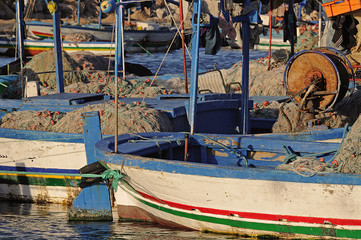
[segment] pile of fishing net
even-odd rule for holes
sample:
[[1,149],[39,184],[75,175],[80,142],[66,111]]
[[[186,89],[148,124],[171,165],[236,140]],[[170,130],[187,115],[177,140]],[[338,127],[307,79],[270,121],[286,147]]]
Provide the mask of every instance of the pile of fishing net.
[[310,50],[318,47],[319,36],[318,31],[318,27],[315,27],[318,25],[303,25],[299,27],[300,34],[297,38],[297,42],[295,46],[295,51],[298,52],[305,50]]
[[[297,157],[294,161],[286,162],[278,166],[277,169],[292,171],[305,176],[311,176],[321,172],[326,172],[354,174],[361,174],[361,114],[353,125],[351,129],[346,136],[342,141],[339,149],[335,149],[336,154],[334,157],[327,161],[322,157],[310,156],[301,157]],[[345,126],[345,134],[347,131],[349,127]]]
[[[347,124],[353,125],[358,117],[361,111],[361,91],[357,91],[349,97],[345,98],[338,103],[329,111],[317,114],[312,122],[318,125],[322,125],[326,128],[338,128],[343,127]],[[292,103],[282,104],[279,109],[279,115],[277,121],[274,125],[272,130],[274,133],[289,132],[298,132],[311,130],[306,126],[307,113],[300,111],[298,107],[295,103],[291,102]]]
[[[268,58],[260,58],[256,60],[250,61],[249,68],[249,94],[252,96],[285,96],[285,90],[283,86],[283,80],[285,67],[285,63],[288,59],[288,56],[284,59],[279,59],[272,56],[270,68],[268,71]],[[234,83],[235,82],[242,83],[242,62],[240,61],[229,69],[225,71],[222,71],[226,84]]]
[[65,36],[64,41],[75,42],[91,42],[96,40],[94,36],[92,34],[83,32],[74,32],[76,33],[71,33]]
[[[118,96],[121,98],[129,97],[136,98],[153,98],[158,95],[175,93],[175,90],[169,90],[164,87],[158,85],[154,83],[151,83],[150,79],[141,80],[137,79],[127,80],[122,80],[118,79]],[[109,76],[104,72],[98,71],[93,73],[89,73],[90,82],[80,82],[74,83],[65,87],[64,91],[68,93],[102,93],[108,95],[114,96],[116,87],[114,80],[114,76]],[[41,87],[41,94],[44,95],[52,94],[56,92],[55,89],[45,87]]]
[[274,101],[268,102],[270,101],[265,101],[262,103],[254,103],[253,107],[254,108],[250,110],[250,117],[253,118],[260,118],[273,119],[277,119],[277,118],[279,114],[279,108],[280,104],[278,101]]
[[360,115],[357,120],[353,125],[351,129],[347,134],[340,147],[339,151],[336,156],[333,163],[336,165],[338,172],[347,173],[357,174],[361,174],[361,119]]
[[276,169],[283,170],[292,171],[298,174],[308,177],[312,176],[320,172],[327,172],[329,173],[336,172],[336,163],[335,161],[329,162],[325,162],[323,158],[310,157],[312,156],[308,157],[298,157],[293,161],[281,164],[276,167]]
[[[51,89],[56,89],[56,80],[54,50],[49,50],[36,55],[27,64],[24,69],[24,79],[28,77],[28,81],[38,81],[40,86]],[[80,82],[85,80],[85,76],[79,71],[79,65],[65,52],[63,52],[64,85],[66,86],[73,83]],[[19,79],[11,85],[5,89],[4,96],[6,98],[21,98],[21,80]]]
[[[82,124],[81,113],[86,112],[99,111],[101,123],[102,134],[110,135],[115,133],[115,110],[114,103],[110,102],[103,103],[105,104],[90,105],[80,109],[71,112],[63,113],[44,110],[39,112],[33,111],[22,111],[6,114],[1,120],[0,128],[7,128],[28,130],[47,131],[69,133],[82,133]],[[169,119],[159,111],[148,107],[143,103],[138,102],[129,104],[119,102],[118,107],[118,134],[129,133],[149,132],[168,131],[172,131],[172,127]]]
[[1,118],[0,123],[0,128],[5,128],[25,130],[48,131],[52,131],[54,126],[60,119],[64,117],[65,113],[63,113],[56,111],[52,111],[45,110],[41,111],[18,111],[6,114],[5,116]]
[[[49,50],[35,55],[29,63],[25,67],[24,76],[28,76],[30,81],[39,81],[43,85],[48,86],[52,88],[56,88],[56,75],[55,71],[56,69],[54,52],[53,50]],[[84,77],[78,70],[79,65],[75,62],[73,58],[68,55],[65,51],[62,52],[63,60],[64,82],[64,86],[77,82],[84,80]],[[52,72],[50,73],[42,73],[43,72]],[[35,73],[41,73],[43,74],[33,74]]]
[[108,68],[113,69],[114,69],[114,61],[111,61],[107,58],[103,56],[98,56],[91,52],[83,51],[79,52],[73,52],[69,53],[69,56],[73,58],[76,63],[83,69],[81,70],[108,70]]
[[[70,93],[102,93],[115,96],[115,89],[114,74],[104,71],[108,69],[109,61],[107,58],[98,56],[88,52],[67,54],[66,52],[63,52],[64,80],[64,91]],[[24,76],[28,76],[28,81],[38,81],[40,88],[40,95],[56,94],[56,79],[54,57],[54,52],[50,50],[34,56],[32,60],[27,64],[24,72]],[[168,94],[177,92],[171,89],[167,89],[164,85],[173,86],[170,79],[169,83],[161,86],[153,82],[149,79],[142,80],[138,79],[126,80],[122,80],[118,79],[119,93],[119,97],[154,97],[161,94]],[[19,79],[4,90],[4,98],[21,98],[21,81]],[[110,65],[114,68],[114,61],[110,61]]]

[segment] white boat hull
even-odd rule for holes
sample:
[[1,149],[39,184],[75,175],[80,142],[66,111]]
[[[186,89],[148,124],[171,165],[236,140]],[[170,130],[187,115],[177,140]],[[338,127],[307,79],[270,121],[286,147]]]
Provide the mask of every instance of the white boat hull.
[[80,181],[80,176],[74,176],[82,166],[87,164],[84,145],[83,143],[61,142],[18,139],[4,138],[0,138],[0,144],[1,148],[0,155],[0,199],[24,202],[49,203],[53,203],[70,204],[80,191],[78,185]]

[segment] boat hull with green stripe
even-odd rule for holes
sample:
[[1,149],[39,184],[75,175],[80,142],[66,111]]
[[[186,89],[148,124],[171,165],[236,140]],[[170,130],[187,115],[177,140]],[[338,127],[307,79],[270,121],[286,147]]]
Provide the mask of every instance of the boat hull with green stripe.
[[80,191],[79,184],[81,179],[78,173],[78,169],[87,164],[82,134],[70,134],[42,132],[25,130],[5,129],[0,129],[0,142],[1,146],[0,171],[0,199],[8,201],[46,203],[70,204]]
[[[68,53],[75,52],[88,51],[101,56],[114,56],[115,52],[115,44],[111,42],[67,42],[63,41],[62,44],[62,49]],[[26,56],[33,56],[42,52],[54,49],[54,43],[52,39],[34,40],[26,39],[24,42],[24,52]],[[0,54],[10,56],[14,56],[17,48],[17,44],[15,39],[8,39],[0,38]],[[132,47],[133,41],[129,40],[125,40],[125,51]]]
[[[80,191],[79,185],[81,180],[78,170],[89,162],[85,152],[84,138],[82,134],[28,130],[24,125],[24,129],[0,128],[0,199],[9,201],[26,202],[70,204]],[[47,95],[30,97],[22,99],[1,99],[0,104],[0,121],[9,113],[27,111],[40,112],[45,111],[54,112],[56,111],[65,113],[83,108],[89,105],[103,103],[111,98],[102,94],[74,93],[58,93]],[[94,129],[97,126],[92,125]]]
[[[191,135],[186,143],[184,133],[147,133],[139,136],[123,135],[118,139],[118,154],[113,153],[114,143],[110,138],[99,141],[96,145],[95,155],[97,160],[106,163],[110,169],[119,170],[123,176],[119,183],[118,189],[114,192],[117,206],[118,216],[123,220],[149,221],[173,227],[219,233],[237,234],[247,236],[259,236],[267,235],[283,238],[318,238],[322,237],[341,238],[361,238],[361,180],[358,175],[335,173],[314,173],[298,171],[281,170],[276,167],[291,161],[292,154],[303,157],[322,152],[325,161],[329,161],[339,147],[338,143],[312,141],[305,141],[301,136],[281,135],[247,136],[200,134]],[[185,146],[187,144],[187,156],[184,160]],[[284,152],[285,147],[294,153]],[[318,132],[313,132],[315,138]]]

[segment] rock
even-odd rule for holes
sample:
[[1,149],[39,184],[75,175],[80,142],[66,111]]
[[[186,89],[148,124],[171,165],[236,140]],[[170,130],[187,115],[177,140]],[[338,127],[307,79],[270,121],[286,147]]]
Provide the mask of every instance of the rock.
[[139,10],[138,10],[134,12],[131,16],[132,19],[136,19],[140,21],[146,21],[150,16],[143,12]]
[[161,7],[161,8],[165,7],[165,5],[164,0],[156,0],[155,3],[155,4],[157,7]]
[[167,16],[167,14],[166,10],[159,8],[157,9],[156,10],[156,16],[161,19]]

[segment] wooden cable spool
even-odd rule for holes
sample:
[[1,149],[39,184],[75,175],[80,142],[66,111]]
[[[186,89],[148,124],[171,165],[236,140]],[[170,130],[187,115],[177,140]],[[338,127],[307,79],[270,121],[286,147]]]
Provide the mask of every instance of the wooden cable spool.
[[[346,96],[352,94],[355,88],[355,79],[353,70],[351,65],[347,58],[340,52],[331,48],[318,48],[316,49],[299,52],[292,57],[287,64],[284,76],[284,86],[287,93],[302,111],[310,100],[312,103],[312,108],[314,112],[322,112],[330,110],[334,105],[342,100]],[[353,82],[350,87],[350,74],[352,77]]]

